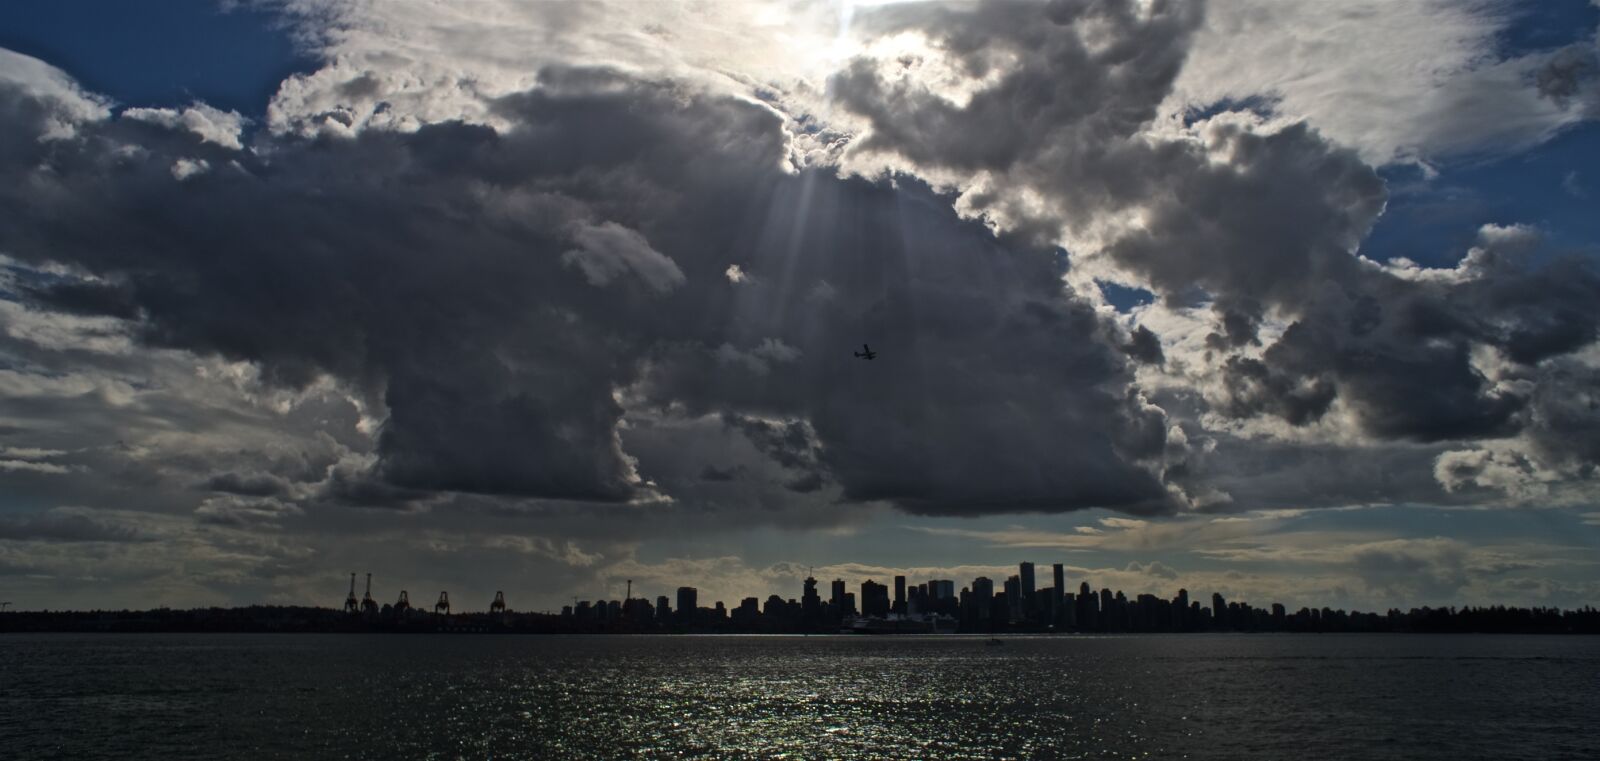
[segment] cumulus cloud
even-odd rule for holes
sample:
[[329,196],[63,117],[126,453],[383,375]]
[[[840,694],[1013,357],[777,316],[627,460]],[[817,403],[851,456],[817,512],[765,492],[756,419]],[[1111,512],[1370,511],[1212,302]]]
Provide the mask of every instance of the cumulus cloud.
[[607,222],[597,225],[582,224],[572,234],[579,247],[562,254],[562,262],[581,268],[591,285],[604,286],[620,275],[631,272],[656,292],[665,292],[683,284],[685,276],[673,260],[653,249],[641,234],[612,222]]
[[287,517],[302,515],[304,511],[298,506],[270,498],[246,498],[234,495],[207,498],[194,512],[200,523],[237,527],[259,525],[273,525]]
[[1193,52],[1164,108],[1176,112],[1256,99],[1275,113],[1305,119],[1336,142],[1354,149],[1368,162],[1437,161],[1455,156],[1506,152],[1536,144],[1590,117],[1588,105],[1561,98],[1575,94],[1593,59],[1593,44],[1507,55],[1496,38],[1511,18],[1528,10],[1509,2],[1401,3],[1367,0],[1331,4],[1297,0],[1236,0],[1207,4],[1207,21],[1196,36]]
[[[624,399],[651,409],[684,406],[746,418],[775,415],[809,430],[803,459],[774,439],[761,448],[791,471],[780,486],[804,494],[837,482],[847,500],[886,500],[921,510],[1062,509],[1101,504],[1142,511],[1169,509],[1160,474],[1165,426],[1159,409],[1139,401],[1113,330],[1055,280],[1048,252],[1009,249],[917,188],[785,171],[783,122],[765,108],[725,96],[695,95],[605,70],[550,69],[541,87],[495,102],[504,130],[453,123],[339,139],[284,137],[265,158],[228,157],[245,171],[190,176],[185,185],[205,184],[203,196],[156,181],[162,151],[196,147],[153,140],[121,179],[107,183],[104,167],[128,160],[118,147],[140,136],[113,123],[48,160],[48,174],[29,161],[9,167],[21,184],[44,183],[51,194],[12,193],[5,202],[32,223],[5,238],[32,267],[60,261],[112,284],[138,308],[140,341],[257,364],[267,384],[294,389],[334,376],[383,413],[369,470],[351,475],[403,490],[629,502],[653,490],[625,448]],[[99,233],[68,241],[48,234],[51,219],[104,219]],[[754,277],[733,300],[716,286],[736,254]],[[868,375],[844,350],[880,336],[886,353]],[[122,210],[164,194],[186,195],[136,222]],[[825,312],[800,306],[806,293],[824,282],[836,293]],[[205,246],[173,246],[160,229],[179,230]],[[1029,461],[1038,450],[1055,453],[1049,468]],[[745,217],[767,218],[759,231],[735,223]],[[301,195],[312,184],[321,189],[314,204]],[[619,288],[627,274],[645,288]]]
[[[674,5],[295,3],[277,5],[323,65],[285,80],[256,132],[242,115],[206,106],[116,109],[44,62],[0,51],[0,476],[65,505],[128,492],[220,533],[355,520],[334,507],[384,507],[436,527],[432,548],[485,547],[441,514],[538,515],[579,533],[585,514],[621,533],[677,520],[796,526],[845,525],[863,503],[940,516],[1110,508],[1138,516],[1377,503],[1592,502],[1600,278],[1587,254],[1559,249],[1514,220],[1484,227],[1455,265],[1427,266],[1362,250],[1389,197],[1379,165],[1526,148],[1594,115],[1592,45],[1506,56],[1489,49],[1505,18],[1497,4],[1076,2],[894,5],[850,11],[829,4],[731,3],[702,14]],[[1000,546],[1119,552],[1228,541],[1259,529],[1194,516],[1146,523],[1123,518],[1058,534],[979,536]],[[627,552],[555,533],[492,546],[577,579]],[[1388,573],[1420,554],[1449,567],[1450,547],[1370,548],[1361,563]],[[1171,567],[1145,559],[1104,569],[1113,578],[1173,581]],[[1151,303],[1113,310],[1101,284],[1143,289]],[[850,356],[864,342],[880,353],[870,364]]]
[[121,118],[150,123],[172,129],[181,129],[190,132],[202,141],[237,150],[243,149],[242,132],[248,121],[236,111],[223,111],[204,103],[196,103],[181,110],[164,108],[129,108],[120,113]]

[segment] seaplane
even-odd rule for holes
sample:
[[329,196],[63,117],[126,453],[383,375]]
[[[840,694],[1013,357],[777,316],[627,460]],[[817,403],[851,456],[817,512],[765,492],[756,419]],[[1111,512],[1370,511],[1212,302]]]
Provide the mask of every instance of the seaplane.
[[854,357],[869,360],[873,360],[877,356],[876,352],[872,351],[868,345],[864,343],[862,347],[863,351],[854,352]]

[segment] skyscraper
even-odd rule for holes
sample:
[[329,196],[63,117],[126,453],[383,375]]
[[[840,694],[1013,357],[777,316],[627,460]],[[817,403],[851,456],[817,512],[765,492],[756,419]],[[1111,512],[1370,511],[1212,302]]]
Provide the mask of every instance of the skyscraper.
[[1031,617],[1036,608],[1035,596],[1036,588],[1035,568],[1033,562],[1022,562],[1019,567],[1020,593],[1018,603],[1012,607],[1022,612],[1022,617]]
[[1097,599],[1088,582],[1084,581],[1080,585],[1077,601],[1078,606],[1077,615],[1077,622],[1080,629],[1086,631],[1092,631],[1096,629],[1098,621]]
[[860,599],[862,616],[886,616],[890,610],[890,600],[887,586],[877,583],[869,579],[860,584],[861,594]]
[[1062,563],[1056,563],[1052,565],[1052,571],[1054,587],[1054,607],[1058,612],[1064,610],[1063,601],[1066,593],[1064,567]]
[[978,577],[972,583],[971,592],[976,618],[986,621],[990,618],[990,611],[994,596],[994,588],[993,581],[986,577]]
[[698,608],[697,597],[697,589],[692,587],[679,587],[676,594],[678,619],[688,622],[693,620],[695,612]]
[[907,605],[906,588],[906,578],[902,575],[896,575],[894,578],[894,587],[893,610],[898,613],[905,613]]
[[1023,614],[1021,583],[1018,575],[1011,575],[1004,583],[1004,590],[1008,620],[1014,622],[1022,620]]
[[817,580],[809,575],[804,581],[802,600],[802,617],[810,623],[821,616],[821,601],[817,589]]
[[840,613],[847,613],[845,606],[846,584],[844,580],[840,579],[836,579],[831,582],[831,593],[829,601]]

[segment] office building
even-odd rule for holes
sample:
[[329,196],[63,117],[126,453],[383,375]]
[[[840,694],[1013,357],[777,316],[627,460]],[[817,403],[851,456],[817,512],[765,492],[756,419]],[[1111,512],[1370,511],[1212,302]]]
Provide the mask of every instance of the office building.
[[693,620],[695,612],[698,608],[697,589],[693,587],[681,587],[677,588],[676,604],[678,618],[682,621],[689,622]]
[[1035,598],[1036,588],[1035,567],[1032,562],[1022,562],[1019,567],[1020,595],[1016,608],[1021,611],[1022,615],[1019,619],[1031,616],[1036,606]]
[[875,582],[869,579],[861,583],[861,612],[863,616],[873,616],[882,617],[887,616],[890,611],[890,604],[889,591],[887,586]]

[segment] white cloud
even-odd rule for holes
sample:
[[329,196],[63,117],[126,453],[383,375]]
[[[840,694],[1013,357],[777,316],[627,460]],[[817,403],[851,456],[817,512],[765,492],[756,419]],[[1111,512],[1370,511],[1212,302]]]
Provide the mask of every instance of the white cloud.
[[562,262],[579,267],[593,286],[604,286],[622,274],[631,272],[655,291],[664,293],[682,285],[686,281],[683,272],[671,258],[654,249],[640,233],[614,222],[603,222],[597,225],[584,224],[573,231],[572,237],[580,247],[562,254]]
[[86,91],[66,73],[55,67],[31,57],[0,48],[0,81],[18,86],[24,92],[41,100],[51,111],[48,124],[40,139],[45,140],[72,138],[76,133],[76,124],[80,122],[97,121],[109,118],[111,111],[110,100]]
[[197,103],[181,110],[162,108],[128,108],[121,113],[122,118],[156,124],[172,129],[182,129],[191,132],[203,141],[239,151],[244,147],[241,140],[243,128],[249,121],[236,111],[223,111],[204,103]]
[[503,0],[448,4],[410,1],[345,3],[332,0],[292,0],[284,5],[302,33],[328,63],[316,72],[292,76],[283,83],[268,110],[268,126],[276,132],[352,134],[368,127],[409,130],[424,124],[459,119],[473,123],[498,124],[488,101],[535,86],[540,69],[552,65],[608,66],[653,77],[669,77],[719,91],[746,94],[763,85],[785,88],[804,78],[817,86],[847,49],[841,49],[840,22],[844,9],[829,2],[777,2],[770,0],[713,0],[698,3],[646,2],[529,3]]
[[71,471],[68,467],[54,463],[40,462],[29,460],[22,460],[0,459],[0,470],[11,471],[27,471],[48,474],[65,474]]
[[209,171],[210,165],[208,161],[203,159],[180,158],[174,162],[171,168],[171,172],[174,178],[180,182]]
[[1497,53],[1498,35],[1520,10],[1516,4],[1498,0],[1452,3],[1430,1],[1349,0],[1333,3],[1310,0],[1235,0],[1208,5],[1208,19],[1167,107],[1172,111],[1211,105],[1225,99],[1267,98],[1277,112],[1304,119],[1337,142],[1356,148],[1367,161],[1377,164],[1410,159],[1432,160],[1465,154],[1512,152],[1542,142],[1561,129],[1589,117],[1582,102],[1563,103],[1540,95],[1532,76],[1555,55],[1552,51],[1505,59]]

